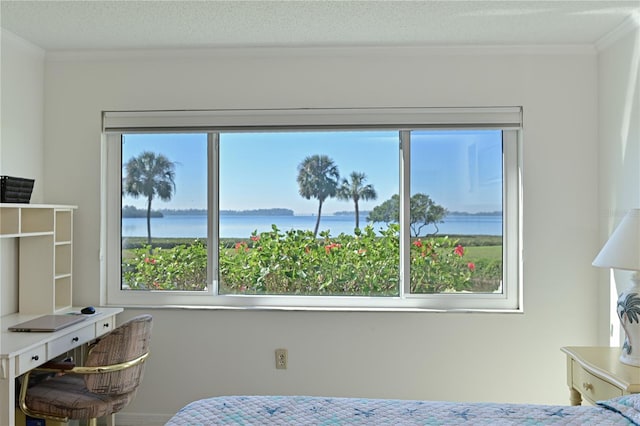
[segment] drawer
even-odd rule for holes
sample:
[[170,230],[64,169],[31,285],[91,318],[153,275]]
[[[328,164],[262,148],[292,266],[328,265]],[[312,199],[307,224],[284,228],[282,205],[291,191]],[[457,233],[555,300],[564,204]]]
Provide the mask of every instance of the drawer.
[[48,353],[50,358],[54,357],[70,350],[95,338],[95,329],[93,324],[69,333],[50,342],[48,348]]
[[111,316],[100,320],[95,323],[95,336],[98,337],[109,332],[113,329],[114,325],[114,318],[115,317]]
[[42,345],[19,355],[17,359],[16,371],[16,375],[20,375],[46,362],[47,358],[46,345]]
[[581,393],[583,397],[593,403],[597,401],[609,399],[623,395],[623,391],[612,384],[597,377],[585,370],[576,362],[572,360],[572,379],[573,387]]

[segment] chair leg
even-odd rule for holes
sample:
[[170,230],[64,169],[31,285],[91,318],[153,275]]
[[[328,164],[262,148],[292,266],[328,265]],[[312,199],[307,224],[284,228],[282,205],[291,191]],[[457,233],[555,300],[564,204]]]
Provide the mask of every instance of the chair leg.
[[115,420],[115,413],[113,413],[107,416],[106,417],[107,422],[107,426],[114,426],[116,425]]

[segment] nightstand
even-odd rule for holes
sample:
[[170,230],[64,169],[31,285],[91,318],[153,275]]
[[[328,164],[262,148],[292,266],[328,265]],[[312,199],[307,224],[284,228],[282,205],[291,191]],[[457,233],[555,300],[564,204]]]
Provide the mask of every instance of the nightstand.
[[570,401],[572,405],[580,405],[583,398],[592,404],[598,401],[633,393],[640,393],[640,368],[624,364],[619,361],[620,347],[564,347],[560,349],[567,355],[567,383],[570,389]]

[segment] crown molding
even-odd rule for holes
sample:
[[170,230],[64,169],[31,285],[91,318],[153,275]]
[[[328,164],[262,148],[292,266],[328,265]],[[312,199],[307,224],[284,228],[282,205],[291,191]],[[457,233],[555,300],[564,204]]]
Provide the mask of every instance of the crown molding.
[[624,37],[631,32],[640,30],[640,9],[627,17],[622,23],[595,42],[595,47],[599,52],[609,47],[614,43]]
[[247,47],[227,47],[184,49],[134,49],[100,50],[69,50],[47,51],[46,56],[48,61],[104,61],[125,59],[130,61],[181,58],[234,58],[250,57],[254,58],[301,57],[351,57],[364,56],[405,57],[506,55],[512,56],[525,55],[591,55],[596,53],[594,46],[589,44],[566,44],[564,45],[455,45],[419,46],[409,45],[385,46],[327,46]]
[[7,40],[24,50],[27,50],[38,55],[45,57],[46,51],[40,47],[30,42],[7,30],[2,28],[0,32],[0,40]]

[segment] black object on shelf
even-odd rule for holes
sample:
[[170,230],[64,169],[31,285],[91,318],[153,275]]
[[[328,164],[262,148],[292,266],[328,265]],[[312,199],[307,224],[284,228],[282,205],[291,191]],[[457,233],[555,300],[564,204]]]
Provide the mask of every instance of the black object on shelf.
[[8,176],[0,176],[0,202],[5,203],[29,203],[35,180],[33,179],[23,178]]

